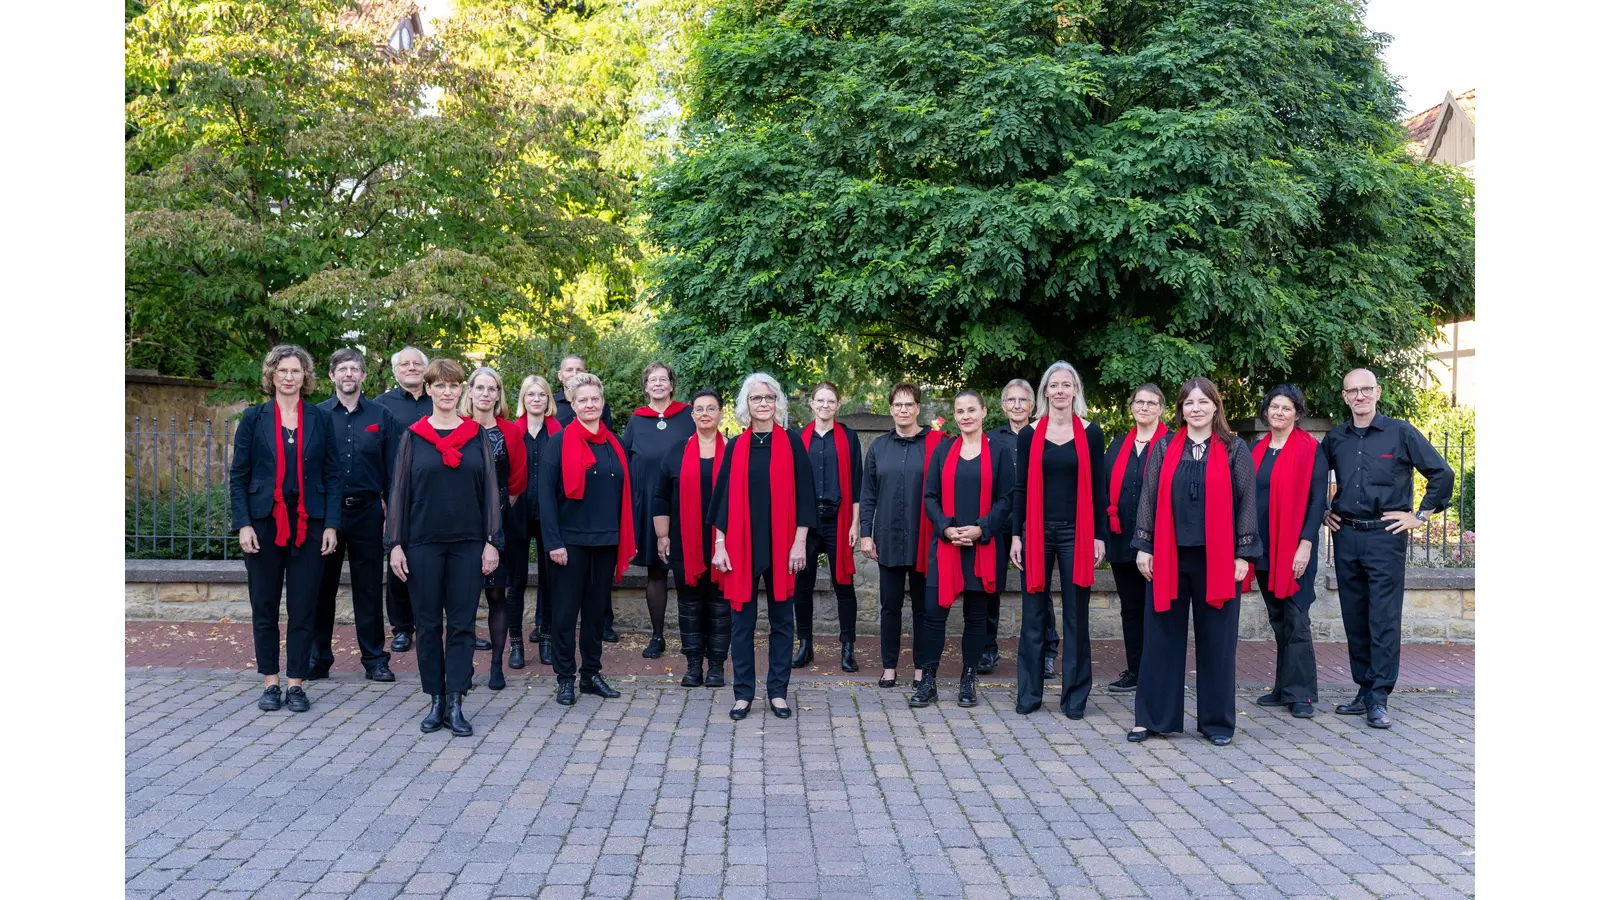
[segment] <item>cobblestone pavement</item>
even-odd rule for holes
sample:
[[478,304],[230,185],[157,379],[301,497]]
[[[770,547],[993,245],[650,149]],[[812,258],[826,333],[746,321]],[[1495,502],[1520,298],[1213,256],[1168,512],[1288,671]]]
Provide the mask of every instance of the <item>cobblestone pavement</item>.
[[953,682],[936,708],[908,709],[901,689],[797,679],[791,688],[792,720],[771,718],[760,696],[749,720],[730,722],[731,689],[685,689],[662,680],[617,681],[621,699],[557,706],[550,681],[515,682],[499,694],[478,688],[466,699],[473,737],[419,733],[425,701],[413,676],[385,686],[344,675],[313,684],[310,713],[258,712],[256,676],[209,670],[129,670],[126,679],[126,885],[128,898],[450,897],[829,898],[1040,897],[1460,897],[1474,892],[1474,714],[1471,690],[1395,694],[1392,730],[1376,731],[1330,710],[1351,691],[1325,684],[1318,717],[1306,721],[1254,706],[1241,689],[1237,741],[1219,749],[1190,733],[1127,744],[1133,698],[1094,690],[1086,719],[1070,723],[1052,705],[1026,718],[1012,712],[1014,685],[987,682],[975,709],[957,708]]

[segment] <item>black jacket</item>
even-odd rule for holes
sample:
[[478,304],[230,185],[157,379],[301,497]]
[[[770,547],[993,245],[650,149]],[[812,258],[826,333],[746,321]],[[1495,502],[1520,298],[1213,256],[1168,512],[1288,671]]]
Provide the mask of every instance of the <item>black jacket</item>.
[[[235,435],[234,455],[230,471],[230,530],[235,532],[255,520],[271,517],[277,474],[276,461],[277,433],[272,399],[244,411]],[[324,528],[340,528],[343,492],[337,448],[331,439],[332,427],[328,412],[308,402],[301,401],[304,412],[301,432],[297,437],[303,452],[303,478],[301,487],[308,518],[322,519]],[[295,466],[295,450],[285,445],[285,466]]]
[[927,548],[918,545],[919,530],[923,513],[925,437],[940,442],[945,436],[924,426],[914,437],[904,438],[893,430],[873,440],[866,450],[860,500],[860,537],[874,540],[879,564],[885,566],[915,566],[919,554],[924,554]]

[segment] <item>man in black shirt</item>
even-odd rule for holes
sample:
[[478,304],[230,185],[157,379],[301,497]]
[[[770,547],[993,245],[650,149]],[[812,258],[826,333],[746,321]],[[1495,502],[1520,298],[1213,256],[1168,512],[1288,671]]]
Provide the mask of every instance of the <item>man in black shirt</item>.
[[[388,408],[399,428],[408,428],[417,421],[432,414],[432,400],[425,391],[423,376],[428,360],[424,353],[416,347],[408,345],[392,355],[391,362],[393,374],[398,386],[374,398],[374,402]],[[389,576],[386,604],[389,621],[394,637],[391,647],[396,653],[411,650],[415,626],[408,588],[405,582]],[[382,489],[386,494],[389,486],[386,482]]]
[[[1409,423],[1376,413],[1381,391],[1373,372],[1358,368],[1345,376],[1343,395],[1353,419],[1333,429],[1320,445],[1336,481],[1336,492],[1324,519],[1333,532],[1337,583],[1353,678],[1360,688],[1353,701],[1336,707],[1336,713],[1366,716],[1368,726],[1388,729],[1387,701],[1398,677],[1401,621],[1408,534],[1449,503],[1454,481],[1454,471],[1421,433]],[[1417,514],[1412,513],[1413,468],[1427,479],[1428,487]]]
[[315,620],[310,679],[326,678],[333,663],[332,638],[336,597],[342,565],[347,549],[350,557],[351,592],[358,642],[367,679],[383,682],[395,681],[384,646],[383,605],[383,553],[384,497],[391,479],[393,457],[400,426],[387,407],[363,398],[360,388],[366,376],[365,360],[360,352],[344,347],[330,357],[330,377],[335,394],[319,406],[331,412],[333,441],[339,458],[343,484],[343,515],[335,551],[325,558]]
[[[553,398],[555,405],[555,416],[563,427],[571,423],[575,417],[570,401],[564,396],[564,383],[574,375],[587,371],[584,359],[574,354],[570,354],[562,358],[558,370]],[[608,430],[614,430],[611,409],[607,401],[602,408],[601,420]],[[607,622],[607,630],[610,631],[610,618]],[[608,636],[608,642],[616,639]]]

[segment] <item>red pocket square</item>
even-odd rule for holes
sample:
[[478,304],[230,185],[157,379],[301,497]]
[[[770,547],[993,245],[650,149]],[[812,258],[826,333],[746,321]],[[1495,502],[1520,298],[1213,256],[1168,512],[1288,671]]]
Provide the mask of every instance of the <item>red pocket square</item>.
[[380,430],[380,426],[375,423],[366,427],[365,431],[370,432],[377,432]]
[[1380,458],[1386,459],[1390,459],[1394,458],[1393,454],[1380,454]]

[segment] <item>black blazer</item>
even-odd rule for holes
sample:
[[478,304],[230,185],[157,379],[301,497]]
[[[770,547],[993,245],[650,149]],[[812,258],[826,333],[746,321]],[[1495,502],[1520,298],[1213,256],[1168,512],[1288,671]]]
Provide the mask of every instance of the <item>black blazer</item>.
[[[256,519],[265,519],[271,515],[276,477],[276,426],[272,407],[275,399],[245,410],[236,430],[233,461],[230,470],[230,530],[236,532]],[[341,526],[343,487],[337,447],[332,439],[332,422],[329,412],[303,400],[304,413],[301,433],[297,436],[303,450],[303,482],[301,486],[308,519],[323,519],[323,527],[337,529]],[[294,451],[285,446],[285,464],[294,466]]]

